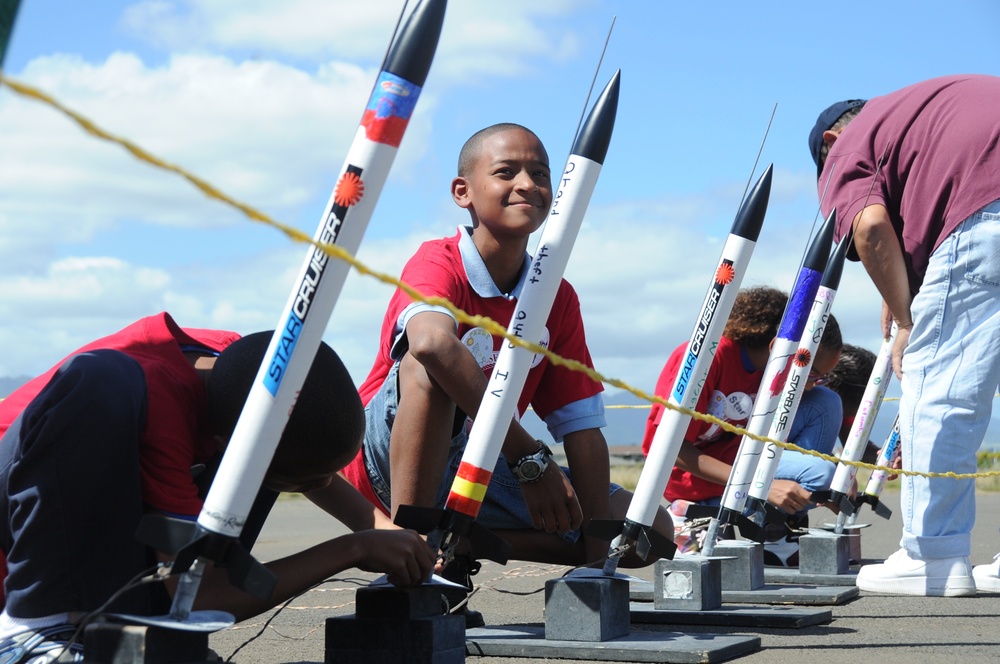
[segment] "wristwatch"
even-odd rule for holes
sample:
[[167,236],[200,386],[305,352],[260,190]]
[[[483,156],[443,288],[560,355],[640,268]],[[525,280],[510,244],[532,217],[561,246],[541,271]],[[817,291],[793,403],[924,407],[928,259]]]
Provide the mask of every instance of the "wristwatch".
[[532,454],[522,457],[515,464],[509,465],[512,471],[518,479],[520,483],[532,483],[538,481],[548,466],[551,459],[552,451],[540,440],[536,440],[539,445],[539,449]]

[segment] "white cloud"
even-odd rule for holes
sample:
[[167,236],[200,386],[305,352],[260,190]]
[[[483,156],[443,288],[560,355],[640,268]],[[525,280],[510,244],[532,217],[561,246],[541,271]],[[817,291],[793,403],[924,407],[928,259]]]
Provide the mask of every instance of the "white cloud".
[[185,0],[144,0],[128,8],[122,18],[122,26],[137,36],[169,50],[226,49],[243,49],[309,58],[346,57],[379,60],[388,42],[400,5],[389,0],[371,0],[361,3],[318,2],[313,0]]
[[12,376],[39,373],[72,349],[115,330],[134,319],[162,308],[163,295],[171,286],[171,277],[164,271],[140,267],[113,258],[69,258],[54,261],[43,275],[26,275],[6,272],[0,276],[0,321],[0,343],[6,350],[0,362],[0,375]]
[[[329,63],[310,74],[276,62],[235,62],[220,56],[177,56],[160,67],[149,67],[132,54],[117,53],[100,63],[89,63],[76,56],[58,55],[37,58],[19,75],[101,126],[210,182],[220,190],[294,225],[305,204],[310,225],[317,217],[315,199],[324,198],[354,135],[374,74],[351,64]],[[106,234],[151,225],[200,230],[246,222],[242,215],[216,202],[211,202],[184,180],[138,161],[118,146],[95,139],[55,110],[3,90],[0,101],[0,251],[4,272],[42,274],[52,257]],[[429,112],[415,117],[408,128],[407,140],[396,159],[396,172],[409,173],[426,148],[431,125]],[[136,252],[156,252],[158,248],[138,245]],[[177,234],[176,244],[185,243],[184,235]],[[421,102],[433,109],[433,98]]]
[[[0,358],[0,376],[33,375],[41,372],[64,355],[95,338],[112,333],[139,318],[160,311],[169,311],[181,326],[229,329],[243,333],[275,328],[308,246],[284,240],[273,250],[235,260],[179,266],[168,271],[152,269],[110,257],[73,257],[54,261],[40,277],[6,272],[0,275],[0,343],[12,350]],[[353,377],[360,383],[374,358],[381,321],[393,287],[351,271],[328,327],[326,338],[342,355]],[[374,241],[360,251],[360,259],[374,269],[396,276],[419,243],[429,237],[426,229],[407,238]]]
[[[221,56],[177,56],[161,67],[148,67],[133,54],[117,53],[96,65],[74,56],[52,56],[34,59],[22,76],[112,132],[130,140],[169,162],[179,164],[234,196],[253,199],[258,205],[285,210],[330,185],[319,181],[331,177],[331,155],[343,155],[353,139],[359,116],[369,93],[373,74],[353,65],[332,63],[311,74],[274,62],[234,62]],[[5,95],[0,104],[0,123],[15,130],[0,136],[0,148],[4,153],[2,186],[6,208],[14,206],[20,198],[55,191],[63,192],[60,200],[105,204],[114,203],[118,215],[139,215],[162,224],[199,225],[213,220],[192,216],[191,201],[201,205],[201,197],[186,183],[136,162],[118,147],[94,140],[62,116],[35,103]],[[423,144],[430,123],[417,117],[408,131],[409,144]]]
[[3,318],[8,319],[16,313],[34,318],[38,317],[51,307],[99,316],[118,310],[138,300],[143,300],[160,291],[170,283],[170,277],[165,272],[146,268],[135,268],[122,261],[111,258],[69,258],[56,261],[50,265],[48,272],[42,279],[15,275],[4,279],[5,283],[1,290],[5,291]]
[[[290,57],[319,63],[334,58],[365,62],[375,67],[383,58],[403,5],[399,0],[370,0],[360,3],[333,2],[318,0],[144,0],[126,9],[121,23],[133,35],[171,51],[190,52],[204,49],[248,52],[266,57]],[[481,75],[512,77],[527,71],[542,72],[545,62],[566,60],[577,53],[578,39],[569,31],[558,35],[540,28],[536,19],[586,10],[590,2],[513,0],[504,1],[503,21],[498,20],[495,3],[460,1],[449,3],[435,62],[434,74],[453,82],[461,80],[466,83]]]
[[[732,223],[733,214],[722,200],[711,193],[679,199],[633,200],[623,204],[592,207],[578,237],[566,273],[580,295],[591,353],[599,371],[608,377],[621,379],[639,389],[651,391],[670,351],[689,338],[726,238],[724,234],[702,230]],[[788,291],[793,287],[808,237],[808,224],[800,232],[788,232],[796,224],[785,217],[787,209],[782,203],[778,187],[742,285],[769,285]],[[878,324],[879,296],[859,263],[847,263],[833,310],[847,342],[877,350],[880,343]]]
[[554,62],[563,62],[578,55],[580,48],[579,37],[571,31],[559,32],[544,28],[539,23],[538,18],[586,11],[589,3],[564,0],[549,2],[536,2],[529,0],[515,0],[504,3],[503,20],[498,20],[495,4],[476,2],[453,2],[449,4],[438,55],[435,59],[434,75],[466,85],[475,85],[477,80],[488,81],[498,78],[519,78],[527,74],[543,73]]

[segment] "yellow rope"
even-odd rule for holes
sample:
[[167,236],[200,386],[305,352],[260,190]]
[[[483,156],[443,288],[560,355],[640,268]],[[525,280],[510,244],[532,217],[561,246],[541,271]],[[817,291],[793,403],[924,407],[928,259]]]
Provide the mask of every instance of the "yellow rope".
[[552,364],[585,374],[593,380],[622,389],[645,401],[656,403],[699,420],[715,424],[729,432],[830,461],[872,470],[879,469],[902,475],[926,477],[963,479],[1000,476],[1000,471],[967,474],[908,471],[891,469],[861,462],[851,462],[785,442],[755,435],[709,415],[675,405],[658,396],[649,394],[618,379],[606,377],[578,361],[562,357],[546,348],[508,333],[506,327],[487,317],[468,314],[444,298],[426,296],[394,276],[371,269],[339,246],[326,243],[318,243],[296,229],[273,219],[264,213],[225,194],[204,180],[180,167],[162,160],[126,139],[114,135],[102,129],[80,114],[66,107],[49,95],[33,87],[0,74],[0,82],[18,94],[45,103],[68,116],[93,136],[120,145],[138,159],[159,168],[175,173],[188,181],[210,198],[218,200],[239,210],[250,219],[276,228],[294,241],[311,244],[318,247],[332,257],[345,261],[360,273],[401,289],[412,299],[447,309],[459,322],[486,329],[493,335],[502,336],[515,345],[535,353],[544,355]]

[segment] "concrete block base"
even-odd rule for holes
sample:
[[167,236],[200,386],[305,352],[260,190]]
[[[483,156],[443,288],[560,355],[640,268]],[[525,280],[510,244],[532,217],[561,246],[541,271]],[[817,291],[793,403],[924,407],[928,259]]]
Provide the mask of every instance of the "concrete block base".
[[765,567],[765,580],[766,586],[782,584],[793,584],[818,586],[851,587],[856,585],[858,566],[853,566],[847,574],[825,574],[817,575],[801,573],[798,568],[787,568]]
[[545,638],[550,640],[571,641],[605,641],[628,635],[630,631],[629,600],[629,582],[623,578],[605,577],[589,577],[579,578],[570,577],[546,581],[545,586]]
[[356,596],[356,615],[331,618],[326,620],[325,647],[325,664],[333,664],[363,662],[374,664],[462,664],[465,660],[465,618],[461,615],[445,614],[439,586],[429,585],[406,589],[397,589],[393,587],[363,588],[358,590]]
[[[861,536],[862,530],[871,526],[871,523],[861,524],[845,525],[842,530],[848,537],[850,558],[851,564],[860,564],[863,560]],[[836,523],[820,524],[819,529],[825,531],[834,532],[836,528]]]
[[718,609],[722,603],[722,559],[718,557],[676,555],[673,559],[660,559],[654,565],[654,589],[653,600],[655,609],[684,610],[700,611]]
[[769,585],[753,591],[723,591],[723,604],[735,603],[796,605],[807,606],[841,605],[858,597],[859,591],[856,586],[816,586],[794,585]]
[[850,548],[849,535],[815,530],[799,538],[799,572],[804,575],[817,574],[827,574],[834,575],[847,574],[850,570]]
[[465,661],[465,621],[462,615],[442,615],[430,618],[381,620],[363,619],[349,616],[326,619],[325,662],[331,664],[365,662],[383,664],[408,664],[414,662],[429,664],[457,664]]
[[762,588],[764,584],[763,548],[762,544],[747,540],[724,540],[717,543],[714,552],[715,556],[726,558],[722,561],[722,591],[750,591]]
[[445,614],[445,604],[443,603],[441,586],[430,584],[404,589],[387,586],[360,588],[356,591],[356,617],[361,619],[382,620],[397,620],[436,617]]
[[185,631],[151,626],[108,623],[96,623],[88,626],[84,632],[84,644],[85,662],[93,664],[204,664],[208,657],[208,633]]

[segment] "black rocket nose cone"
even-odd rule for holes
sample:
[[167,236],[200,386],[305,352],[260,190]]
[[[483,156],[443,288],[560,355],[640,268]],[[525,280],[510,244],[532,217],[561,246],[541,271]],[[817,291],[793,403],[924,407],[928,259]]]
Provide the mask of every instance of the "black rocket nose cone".
[[446,0],[421,0],[395,38],[387,56],[383,69],[418,86],[423,86],[430,68],[440,36],[447,4]]
[[762,227],[768,204],[773,172],[773,164],[770,164],[764,171],[751,191],[744,201],[737,215],[730,232],[734,235],[756,242]]
[[619,97],[620,79],[620,70],[617,70],[610,80],[597,100],[582,127],[571,153],[578,155],[603,165],[610,144],[615,122]]
[[[823,275],[821,285],[832,290],[837,290],[839,287],[847,252],[850,246],[852,238],[852,233],[850,230],[841,240],[831,255]],[[836,226],[835,216],[836,214],[836,208],[830,214],[834,219],[833,226]]]
[[830,255],[830,251],[832,246],[836,216],[835,211],[831,211],[831,213],[826,219],[810,245],[802,266],[822,273],[826,266],[827,261]]

